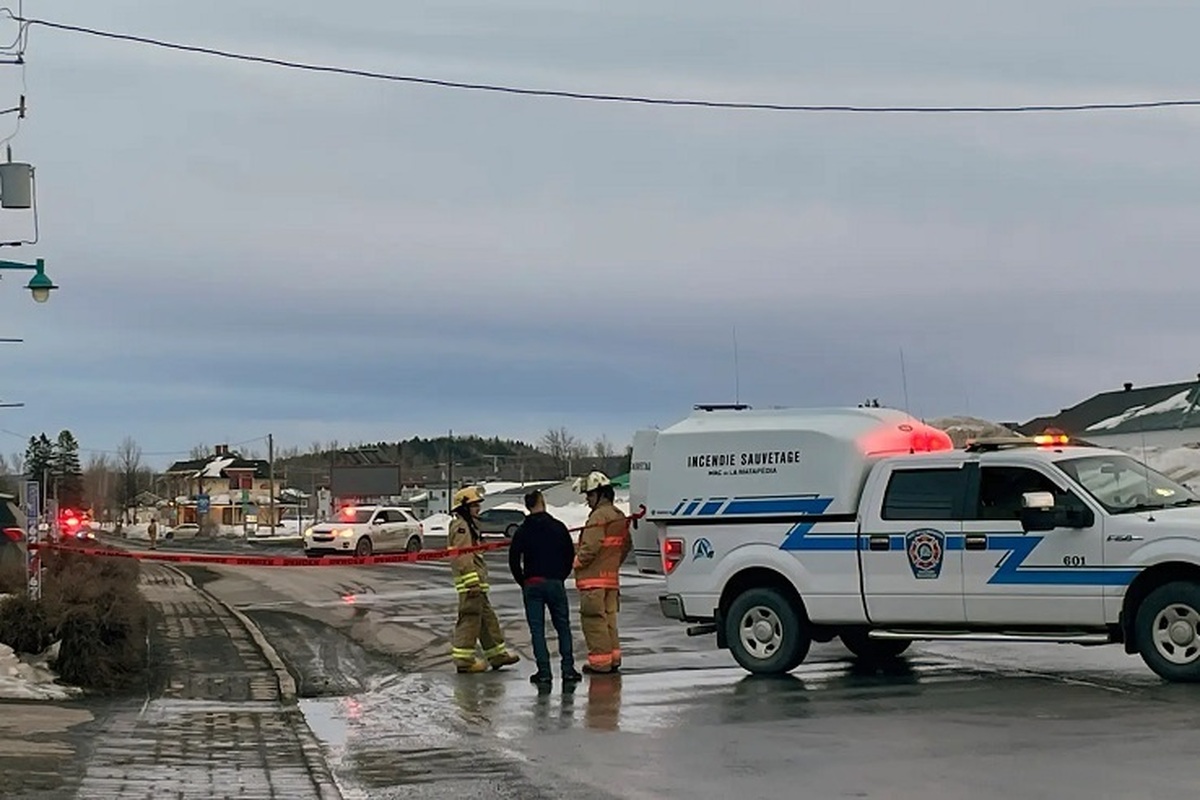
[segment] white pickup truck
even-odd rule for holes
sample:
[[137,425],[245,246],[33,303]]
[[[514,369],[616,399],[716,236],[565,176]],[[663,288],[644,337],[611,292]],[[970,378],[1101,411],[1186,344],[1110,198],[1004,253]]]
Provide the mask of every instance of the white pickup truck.
[[630,507],[647,509],[633,531],[639,569],[667,576],[660,609],[670,618],[692,623],[689,634],[713,633],[745,669],[755,673],[784,673],[801,664],[813,643],[838,638],[861,659],[894,659],[916,640],[1122,644],[1160,676],[1171,681],[1200,681],[1200,498],[1123,452],[1070,444],[1064,436],[983,440],[956,451],[948,436],[898,411],[873,408],[756,411],[740,407],[699,407],[691,416],[666,430],[639,431],[634,441]]

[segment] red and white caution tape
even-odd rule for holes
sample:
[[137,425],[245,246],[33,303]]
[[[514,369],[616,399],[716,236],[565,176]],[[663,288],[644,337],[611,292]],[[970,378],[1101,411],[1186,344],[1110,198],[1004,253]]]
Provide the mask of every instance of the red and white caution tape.
[[[361,557],[349,556],[298,557],[293,556],[241,555],[226,553],[199,553],[125,550],[101,547],[86,547],[57,543],[33,543],[29,545],[31,550],[68,552],[97,557],[125,558],[143,561],[195,564],[218,564],[230,566],[291,567],[362,566],[445,560],[458,555],[499,550],[509,547],[509,540],[458,548],[449,548]],[[630,521],[639,519],[646,514],[644,506],[636,513],[625,518]],[[584,530],[584,526],[568,530],[575,533]]]

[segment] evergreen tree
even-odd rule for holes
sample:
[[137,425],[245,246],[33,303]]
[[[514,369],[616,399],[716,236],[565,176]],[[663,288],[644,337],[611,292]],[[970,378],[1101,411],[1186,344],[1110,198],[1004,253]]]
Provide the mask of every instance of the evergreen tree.
[[83,472],[80,460],[78,442],[69,430],[62,430],[59,435],[53,449],[55,478],[57,479],[56,495],[62,508],[80,508],[83,503]]
[[51,475],[54,468],[54,447],[50,440],[43,433],[36,437],[31,437],[25,455],[25,479],[45,482]]

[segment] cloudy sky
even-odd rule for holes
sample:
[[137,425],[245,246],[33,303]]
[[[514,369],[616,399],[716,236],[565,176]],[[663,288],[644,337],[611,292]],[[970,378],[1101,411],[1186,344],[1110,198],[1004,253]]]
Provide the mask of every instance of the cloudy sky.
[[[904,349],[910,409],[925,416],[962,412],[1021,421],[1121,384],[1185,380],[1200,370],[1196,259],[1200,242],[1200,110],[1012,116],[821,115],[647,107],[505,96],[310,74],[206,58],[34,28],[25,76],[30,114],[13,141],[14,156],[37,166],[42,244],[1,254],[9,258],[44,257],[61,289],[47,305],[32,304],[18,274],[2,281],[0,335],[27,339],[6,346],[3,400],[28,406],[3,412],[8,451],[22,447],[17,435],[72,427],[86,448],[111,449],[130,434],[150,453],[273,434],[282,445],[466,432],[535,438],[550,425],[625,442],[638,426],[673,423],[696,402],[734,399],[733,329],[737,330],[741,400],[758,405],[852,405],[868,397],[903,406],[900,351]],[[25,0],[28,16],[273,56],[424,76],[574,90],[793,103],[990,104],[1136,100],[1195,96],[1193,40],[1200,12],[1187,2],[782,2],[504,0],[112,2]],[[22,87],[18,68],[0,66],[0,91],[15,100]],[[23,212],[0,212],[5,239],[28,231]]]

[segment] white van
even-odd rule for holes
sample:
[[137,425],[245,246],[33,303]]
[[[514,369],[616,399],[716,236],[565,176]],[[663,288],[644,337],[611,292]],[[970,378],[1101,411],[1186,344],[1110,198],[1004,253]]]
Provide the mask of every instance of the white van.
[[1200,681],[1200,501],[1187,489],[1119,451],[1073,445],[1060,436],[981,441],[956,451],[947,435],[896,410],[873,408],[756,411],[742,407],[698,407],[690,417],[663,431],[640,431],[634,438],[630,509],[647,509],[633,529],[638,569],[667,576],[660,606],[667,617],[691,623],[693,635],[711,633],[751,673],[783,673],[801,664],[813,641],[840,640],[862,659],[898,657],[914,640],[948,640],[1122,644],[1166,680]]

